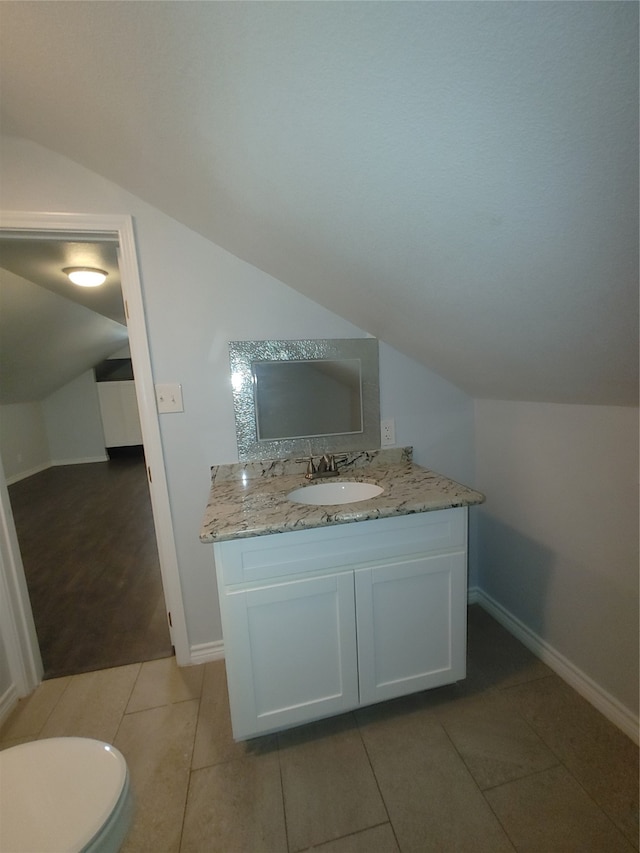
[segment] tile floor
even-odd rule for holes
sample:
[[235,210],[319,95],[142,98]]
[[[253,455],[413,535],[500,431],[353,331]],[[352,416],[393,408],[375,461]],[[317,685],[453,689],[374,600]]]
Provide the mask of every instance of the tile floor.
[[96,737],[116,744],[128,761],[136,798],[136,817],[124,853],[290,853],[311,850],[321,853],[412,853],[462,851],[528,851],[532,853],[633,851],[638,845],[638,748],[477,606],[469,610],[469,675],[465,682],[241,744],[231,739],[223,661],[179,670],[171,658],[46,681],[14,711],[0,732],[0,747],[38,738],[69,735]]

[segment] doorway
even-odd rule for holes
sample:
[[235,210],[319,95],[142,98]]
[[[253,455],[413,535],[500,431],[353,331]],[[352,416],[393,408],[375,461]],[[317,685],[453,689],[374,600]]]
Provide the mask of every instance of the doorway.
[[[126,311],[132,362],[136,378],[136,390],[145,457],[144,464],[152,518],[167,616],[171,620],[170,633],[178,664],[189,663],[189,652],[177,564],[155,400],[131,219],[127,217],[74,214],[59,214],[3,213],[0,236],[38,238],[44,240],[105,240],[117,244],[124,306]],[[8,531],[4,545],[8,559],[4,558],[0,569],[9,591],[9,602],[13,610],[12,630],[2,633],[2,640],[8,649],[8,660],[16,662],[12,669],[17,695],[25,695],[38,683],[41,672],[35,640],[21,557],[19,553],[7,491],[4,487],[0,492],[3,527]]]
[[143,454],[129,454],[102,461],[51,467],[8,486],[8,490],[46,679],[172,656],[172,652]]

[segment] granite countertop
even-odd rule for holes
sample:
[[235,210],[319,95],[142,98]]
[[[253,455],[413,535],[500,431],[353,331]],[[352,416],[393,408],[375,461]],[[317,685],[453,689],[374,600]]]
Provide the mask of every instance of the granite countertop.
[[[348,452],[339,464],[340,476],[329,480],[318,479],[310,483],[304,478],[307,463],[291,460],[274,460],[214,466],[212,470],[212,485],[199,539],[205,543],[313,528],[478,504],[484,502],[484,495],[412,462],[412,447],[378,451]],[[341,481],[371,482],[380,485],[384,490],[380,495],[363,501],[338,505],[305,505],[292,502],[286,497],[290,491],[306,484],[312,489],[315,483]]]

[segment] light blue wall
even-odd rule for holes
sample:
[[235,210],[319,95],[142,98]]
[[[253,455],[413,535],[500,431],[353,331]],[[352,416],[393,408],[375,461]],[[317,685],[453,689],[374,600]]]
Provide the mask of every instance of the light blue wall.
[[95,379],[93,370],[89,370],[49,396],[43,403],[43,408],[52,463],[57,465],[106,460],[105,444]]
[[[637,470],[637,410],[481,401],[474,402],[463,392],[382,342],[380,355],[381,416],[395,418],[398,444],[414,445],[416,461],[486,492],[487,504],[472,513],[471,543],[475,541],[474,519],[478,519],[481,565],[480,586],[628,708],[637,707]],[[190,644],[206,644],[221,638],[212,550],[197,540],[209,484],[209,466],[236,460],[235,434],[226,342],[233,339],[337,337],[358,336],[364,333],[255,268],[243,262],[96,174],[27,141],[4,139],[0,170],[5,208],[133,215],[155,382],[181,382],[185,413],[160,416],[161,430]]]
[[[5,209],[120,214],[133,215],[154,381],[182,383],[184,412],[159,416],[189,640],[192,645],[206,644],[221,639],[212,549],[200,543],[198,536],[210,484],[210,465],[237,460],[227,341],[236,339],[354,337],[366,334],[362,331],[95,174],[32,143],[4,137],[0,165]],[[472,484],[472,401],[466,395],[389,347],[381,346],[381,397],[384,417],[395,417],[398,443],[414,445],[417,461]]]
[[50,466],[50,454],[44,414],[40,402],[9,404],[0,406],[0,452],[7,482],[11,483]]
[[92,461],[102,461],[107,459],[95,380],[93,371],[87,371],[40,402],[0,405],[0,450],[8,484],[52,466]]
[[492,599],[632,713],[638,714],[638,409],[630,408],[487,401],[476,401],[477,485],[488,497],[479,511],[480,586]]

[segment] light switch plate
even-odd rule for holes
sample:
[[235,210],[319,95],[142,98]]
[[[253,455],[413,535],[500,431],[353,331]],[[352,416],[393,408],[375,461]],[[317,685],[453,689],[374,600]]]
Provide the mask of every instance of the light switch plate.
[[155,389],[158,413],[184,412],[181,385],[177,383],[157,383]]

